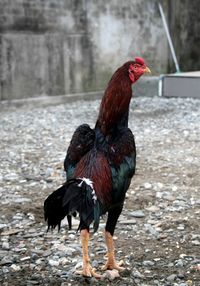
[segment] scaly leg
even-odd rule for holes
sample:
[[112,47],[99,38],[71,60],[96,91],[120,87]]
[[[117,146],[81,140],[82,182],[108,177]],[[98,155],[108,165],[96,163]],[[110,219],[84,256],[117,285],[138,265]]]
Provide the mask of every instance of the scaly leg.
[[75,273],[88,277],[92,277],[92,276],[96,278],[101,278],[102,276],[96,273],[94,269],[92,267],[90,263],[90,260],[88,252],[89,235],[89,231],[87,229],[83,229],[82,231],[81,229],[81,242],[82,246],[83,260],[83,269],[82,271],[78,271]]
[[106,266],[103,266],[102,270],[104,270],[111,269],[109,270],[115,269],[119,271],[124,269],[123,267],[119,267],[124,263],[122,262],[118,263],[116,262],[114,253],[115,251],[113,239],[113,236],[117,221],[122,210],[123,205],[116,207],[109,211],[108,213],[108,217],[105,230],[105,239],[107,247],[107,261],[105,265]]
[[102,271],[103,270],[111,269],[109,270],[115,269],[119,271],[121,271],[126,269],[120,266],[124,263],[121,261],[118,263],[116,262],[114,252],[115,251],[114,246],[113,238],[111,234],[107,231],[105,231],[105,239],[107,247],[107,260],[106,264],[102,267]]

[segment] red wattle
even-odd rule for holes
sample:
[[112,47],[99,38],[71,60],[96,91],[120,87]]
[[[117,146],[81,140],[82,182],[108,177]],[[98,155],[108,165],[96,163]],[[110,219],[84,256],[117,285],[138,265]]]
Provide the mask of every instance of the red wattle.
[[135,78],[134,73],[129,72],[129,77],[133,84],[134,81],[135,83]]

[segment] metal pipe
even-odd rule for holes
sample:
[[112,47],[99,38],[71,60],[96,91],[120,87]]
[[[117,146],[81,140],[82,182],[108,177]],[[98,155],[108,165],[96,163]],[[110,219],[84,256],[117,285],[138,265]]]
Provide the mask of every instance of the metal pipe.
[[170,35],[169,30],[166,19],[164,13],[162,6],[159,1],[158,4],[158,5],[161,16],[163,23],[164,27],[167,37],[171,52],[173,59],[176,69],[177,72],[180,72],[180,68],[178,62],[175,51],[172,40]]

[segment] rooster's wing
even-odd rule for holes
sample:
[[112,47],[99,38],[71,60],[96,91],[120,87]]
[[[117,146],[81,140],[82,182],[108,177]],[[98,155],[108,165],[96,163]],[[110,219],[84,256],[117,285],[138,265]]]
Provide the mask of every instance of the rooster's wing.
[[136,150],[134,136],[129,128],[124,128],[120,130],[120,131],[113,141],[110,148],[110,163],[112,175],[112,179],[113,199],[114,203],[119,203],[124,201],[126,191],[127,191],[130,184],[131,180],[135,172],[136,164]]
[[92,130],[88,124],[81,124],[75,131],[73,135],[69,146],[67,152],[66,157],[64,161],[64,168],[66,172],[67,178],[68,179],[72,178],[74,173],[75,168],[77,164],[85,154],[89,152],[93,147],[94,145],[95,136],[95,132],[93,129]]

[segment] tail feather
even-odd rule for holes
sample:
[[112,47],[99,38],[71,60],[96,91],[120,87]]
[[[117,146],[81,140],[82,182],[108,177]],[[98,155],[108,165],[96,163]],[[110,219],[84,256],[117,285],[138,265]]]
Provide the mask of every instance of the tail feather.
[[44,203],[44,215],[48,225],[48,231],[51,227],[54,229],[57,225],[60,230],[61,220],[67,215],[73,214],[74,212],[78,212],[80,217],[80,222],[79,229],[81,228],[81,224],[84,224],[84,226],[89,227],[92,222],[94,222],[94,231],[98,230],[100,216],[101,212],[100,202],[99,202],[94,195],[94,191],[90,184],[85,181],[81,179],[70,179],[65,184],[48,196]]

